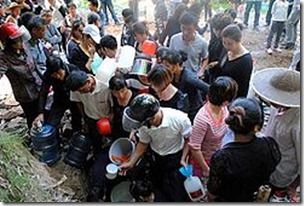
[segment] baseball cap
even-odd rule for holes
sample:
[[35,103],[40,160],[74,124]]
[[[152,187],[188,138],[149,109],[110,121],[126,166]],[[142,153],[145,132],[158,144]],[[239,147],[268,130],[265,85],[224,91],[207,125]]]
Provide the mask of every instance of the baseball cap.
[[70,73],[70,74],[67,78],[65,86],[70,90],[75,91],[79,89],[81,87],[87,82],[88,76],[84,71],[74,71]]
[[84,28],[83,33],[83,34],[87,34],[90,35],[90,36],[94,41],[97,45],[98,44],[100,43],[101,35],[100,37],[100,32],[97,26],[93,24],[89,24]]

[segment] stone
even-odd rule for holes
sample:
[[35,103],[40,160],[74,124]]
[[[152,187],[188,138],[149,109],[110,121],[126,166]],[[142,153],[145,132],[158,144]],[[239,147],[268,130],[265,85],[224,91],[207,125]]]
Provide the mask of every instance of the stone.
[[11,109],[5,110],[2,114],[2,110],[1,112],[1,116],[0,114],[1,119],[4,119],[5,121],[9,121],[14,118],[19,116],[23,115],[23,111],[21,107],[22,106],[18,106],[16,107],[12,107]]

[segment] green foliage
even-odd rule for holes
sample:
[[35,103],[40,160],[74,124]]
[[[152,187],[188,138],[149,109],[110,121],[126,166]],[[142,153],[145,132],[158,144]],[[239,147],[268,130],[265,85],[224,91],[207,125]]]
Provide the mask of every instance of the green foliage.
[[46,201],[51,199],[49,193],[43,189],[43,188],[39,183],[36,178],[33,178],[33,173],[32,169],[36,169],[30,167],[28,160],[31,159],[31,155],[23,145],[21,140],[18,136],[0,133],[0,194],[0,200],[6,202],[28,202],[40,200],[41,201]]

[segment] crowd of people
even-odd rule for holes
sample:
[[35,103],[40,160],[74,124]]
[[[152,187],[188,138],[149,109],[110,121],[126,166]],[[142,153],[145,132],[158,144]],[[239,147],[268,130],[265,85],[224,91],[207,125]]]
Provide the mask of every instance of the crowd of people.
[[[165,0],[151,0],[155,5],[154,18],[157,29],[153,35],[145,23],[138,20],[138,0],[130,1],[129,7],[122,10],[122,21],[116,15],[112,0],[88,0],[88,16],[81,16],[77,11],[77,2],[56,0],[24,0],[10,2],[0,1],[0,76],[6,75],[11,83],[14,95],[24,111],[28,129],[39,127],[41,122],[58,128],[66,110],[70,111],[73,132],[82,132],[91,140],[93,157],[85,167],[89,179],[87,202],[110,201],[110,191],[120,180],[132,180],[130,191],[136,201],[161,202],[185,202],[190,201],[184,186],[185,177],[178,170],[190,164],[194,166],[193,174],[201,179],[207,193],[203,201],[240,202],[251,202],[255,200],[254,194],[262,185],[270,185],[272,190],[268,201],[287,202],[296,201],[296,191],[300,184],[300,89],[299,48],[293,59],[291,69],[265,69],[254,73],[251,53],[242,43],[242,30],[248,28],[248,16],[252,6],[262,1],[248,1],[243,26],[234,20],[238,12],[231,9],[213,15],[210,8],[211,1],[195,2],[172,0],[167,7]],[[294,48],[297,35],[295,28],[298,20],[294,19],[300,4],[295,0],[289,15],[286,0],[275,0],[272,7],[272,23],[267,42],[267,53],[272,54],[272,37],[276,34],[273,50],[280,52],[279,41],[286,21],[285,35],[286,39],[285,49]],[[119,166],[120,177],[113,181],[106,178],[106,166],[110,163],[109,150],[112,143],[120,137],[128,137],[137,144],[130,158]],[[103,62],[118,62],[123,47],[132,47],[135,54],[134,63],[131,68],[115,68],[110,73],[110,64],[104,66]],[[109,23],[108,8],[116,26],[122,25],[120,41],[105,28]],[[96,123],[102,119],[107,119],[111,127],[111,134],[101,133]],[[267,126],[263,128],[264,116],[263,107],[266,103],[272,108]],[[207,25],[202,28],[198,27],[203,8]],[[255,14],[254,29],[258,30],[259,14]],[[202,34],[210,31],[210,40],[205,39]],[[255,95],[249,98],[250,83]],[[98,71],[110,76],[98,76]],[[147,44],[151,47],[147,53]]]

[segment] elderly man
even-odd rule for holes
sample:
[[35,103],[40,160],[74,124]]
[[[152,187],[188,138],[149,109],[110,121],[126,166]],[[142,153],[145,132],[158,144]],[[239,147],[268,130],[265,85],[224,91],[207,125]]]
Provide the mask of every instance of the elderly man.
[[282,155],[282,159],[270,177],[270,182],[274,192],[270,202],[290,202],[295,201],[294,196],[295,198],[296,189],[300,184],[301,145],[300,122],[300,89],[301,85],[300,78],[300,74],[298,71],[282,68],[272,68],[270,69],[265,69],[256,73],[253,77],[252,82],[253,89],[264,101],[269,102],[271,106],[271,110],[268,125],[261,131],[267,136],[273,137],[277,142],[280,148]]

